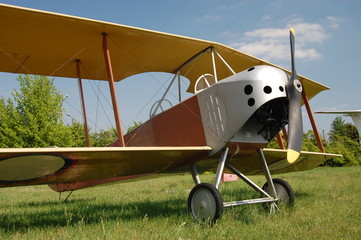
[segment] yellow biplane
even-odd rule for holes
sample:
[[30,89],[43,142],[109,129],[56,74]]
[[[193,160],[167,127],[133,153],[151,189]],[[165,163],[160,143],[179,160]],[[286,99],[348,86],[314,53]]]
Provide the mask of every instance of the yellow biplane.
[[[0,71],[4,72],[75,78],[79,80],[83,111],[85,106],[82,94],[82,79],[108,81],[111,95],[118,140],[108,147],[90,147],[88,136],[87,147],[67,148],[0,149],[0,187],[5,187],[47,184],[57,192],[70,191],[105,183],[165,173],[191,172],[195,185],[188,198],[188,207],[197,222],[215,222],[222,214],[224,207],[255,203],[268,203],[275,209],[277,202],[294,203],[294,193],[288,183],[280,179],[272,179],[270,174],[312,169],[324,161],[339,155],[325,153],[314,123],[308,100],[328,87],[296,74],[294,59],[295,33],[290,31],[292,70],[291,72],[257,58],[218,43],[158,32],[111,23],[0,4]],[[129,133],[123,135],[114,83],[143,72],[163,72],[175,74],[163,97],[152,106],[149,120]],[[224,202],[218,189],[223,172],[232,172],[261,194],[261,198],[229,202]],[[304,103],[318,140],[320,152],[302,152],[302,128],[301,107]],[[194,94],[183,102],[179,96],[179,103],[166,110],[162,107],[170,87],[183,76],[189,80],[188,92]],[[213,184],[201,182],[198,171],[215,171],[216,175]],[[267,180],[264,186],[260,187],[251,181],[245,174],[264,174]],[[281,149],[266,149],[267,145],[276,136]],[[284,135],[288,144],[285,149],[280,132]],[[84,128],[87,134],[86,114],[84,115]]]

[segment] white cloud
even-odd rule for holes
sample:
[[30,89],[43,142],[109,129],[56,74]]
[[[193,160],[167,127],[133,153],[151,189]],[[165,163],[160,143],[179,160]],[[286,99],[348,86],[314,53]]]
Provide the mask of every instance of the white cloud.
[[260,29],[249,32],[246,32],[244,35],[247,37],[255,37],[268,38],[272,38],[272,39],[276,38],[283,37],[287,36],[287,31],[286,33],[285,29],[269,28],[265,28],[267,29]]
[[330,37],[325,31],[322,25],[318,24],[306,23],[298,23],[292,26],[295,30],[296,31],[297,41],[301,43],[301,44],[314,43],[321,43],[321,44]]
[[289,49],[289,45],[287,45],[282,42],[272,39],[261,39],[263,40],[247,43],[246,42],[236,43],[232,44],[231,46],[236,48],[242,51],[261,58],[267,61],[274,60],[280,60],[289,59],[290,57]]
[[226,32],[221,33],[221,35],[229,39],[235,39],[240,37],[240,34],[239,33],[228,31],[224,31]]
[[270,15],[266,15],[262,17],[262,21],[268,22],[272,20],[272,17]]
[[[268,61],[275,60],[287,60],[290,58],[289,33],[290,24],[284,28],[269,28],[257,29],[243,34],[243,38],[239,41],[229,45],[240,50]],[[296,54],[297,58],[310,59],[318,59],[323,57],[315,48],[314,44],[322,44],[331,36],[327,34],[323,26],[316,23],[309,23],[305,22],[301,19],[294,19],[292,26],[296,32]]]
[[313,48],[309,48],[307,49],[298,49],[296,52],[296,56],[299,58],[318,59],[322,58],[322,55],[316,51],[317,50]]
[[206,23],[210,23],[217,22],[220,18],[220,16],[206,15],[203,16],[198,18],[197,17],[196,21]]
[[340,25],[343,21],[343,18],[336,17],[332,16],[327,16],[326,19],[331,28],[336,29],[338,29]]

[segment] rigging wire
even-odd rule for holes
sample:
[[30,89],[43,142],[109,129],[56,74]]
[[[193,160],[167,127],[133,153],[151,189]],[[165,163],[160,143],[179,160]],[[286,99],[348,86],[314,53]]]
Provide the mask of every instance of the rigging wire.
[[[91,82],[90,81],[90,85],[95,95],[97,100],[96,103],[97,103],[96,106],[96,115],[95,122],[98,123],[98,118],[99,102],[99,95],[100,87],[99,89],[98,87],[98,92],[96,93]],[[94,130],[97,131],[97,129]],[[98,84],[100,84],[99,82]],[[97,86],[99,87],[99,85]],[[109,122],[109,119],[108,120]]]
[[[105,95],[101,88],[101,82],[99,79],[98,81],[92,80],[87,80],[87,82],[90,86],[93,92],[96,97],[97,102],[96,111],[96,119],[95,124],[96,128],[100,128],[98,124],[99,105],[108,121],[109,125],[113,127],[114,129],[114,126],[106,110],[106,109],[102,103],[101,99],[101,95],[105,100],[109,107],[112,107],[112,105],[108,99]],[[121,122],[124,127],[125,125],[123,121],[122,120]],[[102,81],[107,83],[109,82],[107,81]],[[98,84],[94,83],[97,82]],[[83,71],[86,72],[86,70]]]
[[[75,107],[70,103],[69,102],[68,100],[64,100],[64,103],[68,104],[68,105],[74,109],[77,113],[82,114],[80,110]],[[88,121],[95,125],[96,125],[95,122],[94,123],[91,119],[87,118]]]
[[25,59],[25,61],[23,61],[23,63],[21,63],[17,60],[12,55],[7,52],[2,48],[0,46],[0,50],[12,60],[18,65],[18,68],[17,69],[23,68],[24,69],[29,73],[27,74],[33,74],[28,68],[24,66],[24,63],[28,58]]
[[[175,74],[174,73],[163,83],[160,81],[145,67],[125,49],[112,38],[111,35],[108,35],[108,38],[113,42],[116,47],[120,50],[130,59],[140,68],[142,69],[142,71],[148,75],[154,80],[161,86],[160,88],[148,102],[147,105],[161,89],[162,88],[166,90],[166,83],[172,79],[173,77],[171,76]],[[174,98],[176,100],[178,100],[177,92],[177,94],[174,94],[171,90],[170,93]],[[181,80],[187,87],[187,83],[184,82],[184,79],[181,79]],[[191,67],[187,73],[192,69]],[[195,63],[191,64],[194,65],[194,64]]]
[[[165,89],[166,89],[166,83],[173,77],[170,77],[163,83],[156,78],[152,73],[141,64],[127,51],[122,47],[109,35],[108,34],[108,38],[113,42],[116,47],[120,50],[130,59],[140,68],[148,75],[160,85],[160,87],[157,92],[153,95],[143,107],[136,115],[137,116],[133,118],[133,121],[137,118],[148,105],[160,91],[162,88]],[[175,99],[179,99],[173,94],[172,92],[172,97],[173,95]]]
[[102,36],[100,35],[90,40],[85,44],[84,43],[84,47],[77,51],[73,56],[68,59],[51,73],[49,76],[52,76],[58,71],[62,68],[69,63],[75,61],[73,60],[77,59],[77,56],[83,52],[90,46],[98,39]]
[[96,111],[96,123],[98,123],[98,118],[99,108],[99,104],[104,113],[108,121],[108,122],[111,126],[113,125],[111,120],[106,111],[104,105],[103,106],[101,99],[100,101],[100,96],[102,92],[101,88],[100,87],[100,81],[98,81],[98,85],[89,80],[87,81],[91,87],[92,90],[96,97],[97,102]]
[[[108,36],[111,41],[125,54],[139,67],[145,72],[149,74],[149,76],[158,82],[161,86],[161,88],[162,88],[166,89],[165,84],[166,83],[163,84],[156,78],[141,64],[127,51],[123,48],[110,36]],[[202,119],[187,106],[184,102],[180,102],[187,110],[195,116],[198,120],[202,122]],[[185,77],[196,65],[197,63],[197,61],[195,61],[190,64],[192,64],[190,68],[186,73]],[[169,92],[174,98],[174,99],[178,100],[178,97],[176,93],[175,95],[171,89]],[[217,135],[216,130],[212,129],[212,127],[211,126],[207,126],[207,128]],[[132,138],[140,131],[141,127],[140,127],[133,137]],[[225,141],[225,140],[222,136],[223,141]],[[168,80],[171,79],[170,77]],[[141,108],[144,109],[145,107]]]

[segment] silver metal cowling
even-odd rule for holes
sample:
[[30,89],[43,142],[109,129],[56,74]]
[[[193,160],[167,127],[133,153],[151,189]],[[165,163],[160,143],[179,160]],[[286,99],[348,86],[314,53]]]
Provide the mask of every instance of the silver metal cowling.
[[[273,109],[271,105],[278,106],[278,104],[271,104],[279,99],[283,99],[281,104],[287,104],[288,101],[285,87],[288,81],[288,77],[285,72],[277,68],[270,66],[263,65],[256,66],[229,77],[220,81],[211,87],[200,92],[197,96],[202,118],[207,144],[213,148],[212,154],[223,148],[231,139],[238,142],[263,142],[269,140],[261,134],[257,132],[261,130],[263,120],[267,123],[267,120],[272,114]],[[265,119],[262,119],[262,106],[267,106],[269,102],[271,107],[263,107],[269,112],[264,115]],[[258,110],[257,121],[248,121]],[[247,125],[260,124],[256,129]],[[287,111],[283,114],[287,115]]]

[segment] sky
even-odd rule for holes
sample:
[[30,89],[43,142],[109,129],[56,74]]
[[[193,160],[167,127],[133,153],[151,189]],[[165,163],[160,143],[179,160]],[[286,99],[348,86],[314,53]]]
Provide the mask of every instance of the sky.
[[[331,90],[322,92],[309,102],[313,111],[341,110],[352,110],[361,109],[360,95],[361,91],[360,71],[361,67],[361,16],[359,12],[361,8],[361,0],[305,0],[301,1],[285,0],[237,0],[186,0],[178,1],[172,0],[132,1],[104,0],[35,0],[31,1],[21,0],[0,1],[2,3],[82,17],[138,27],[217,42],[221,43],[283,67],[290,70],[289,28],[293,27],[296,32],[296,67],[298,73],[331,88]],[[147,120],[152,104],[161,97],[165,84],[171,77],[167,74],[147,74],[120,81],[116,86],[123,127],[127,128],[135,122]],[[89,125],[93,130],[104,129],[114,125],[109,101],[95,101],[95,99],[103,99],[108,97],[107,85],[86,81],[84,85],[86,96],[87,110],[90,121]],[[64,121],[70,123],[72,118],[81,121],[81,113],[76,80],[55,78],[55,85],[66,98],[63,105],[65,109]],[[0,97],[9,98],[14,88],[18,88],[15,74],[0,73]],[[315,118],[320,134],[329,132],[331,123],[337,115],[325,115],[315,114]],[[304,131],[312,128],[303,108],[304,120]],[[350,118],[342,117],[347,122],[352,122]],[[169,98],[176,98],[176,93]],[[186,80],[181,82],[186,86]]]

